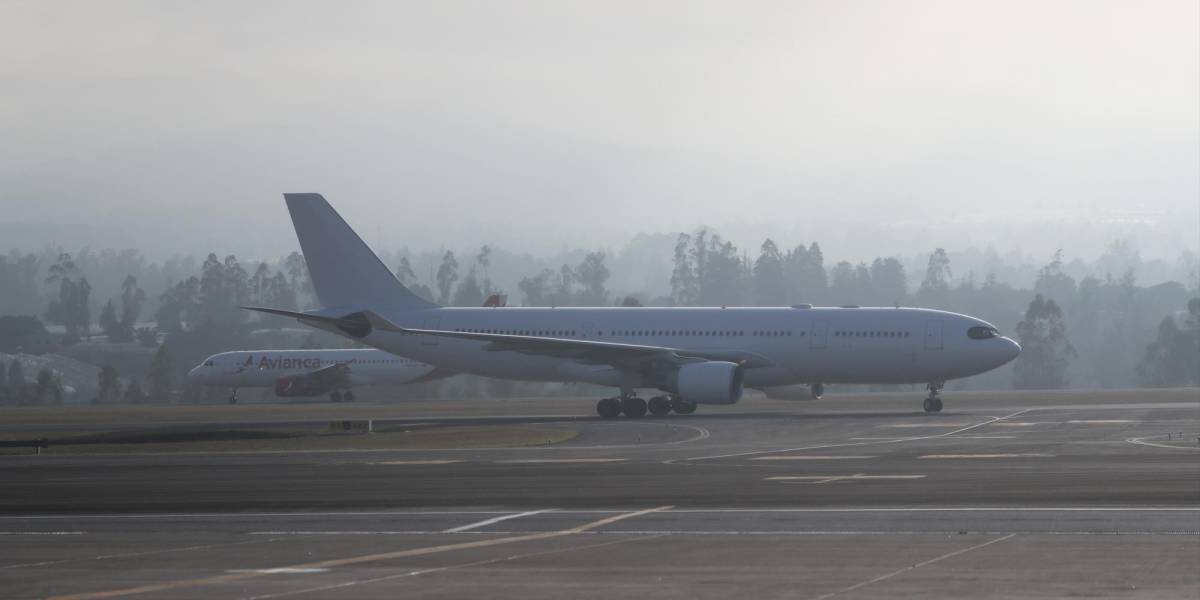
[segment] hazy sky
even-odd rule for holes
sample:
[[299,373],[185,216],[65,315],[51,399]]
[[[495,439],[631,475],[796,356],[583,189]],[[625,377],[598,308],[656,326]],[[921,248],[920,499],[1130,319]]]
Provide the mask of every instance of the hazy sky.
[[295,246],[280,192],[321,191],[373,245],[424,249],[492,244],[543,254],[574,246],[618,247],[638,231],[671,232],[711,224],[753,250],[765,234],[787,243],[816,238],[843,257],[901,253],[935,245],[1015,247],[1040,254],[1060,245],[1084,254],[1111,237],[1132,237],[1146,255],[1174,256],[1200,245],[1200,6],[1195,0],[1036,2],[893,1],[761,2],[77,2],[0,1],[0,246],[137,246],[151,253],[235,252],[248,257],[280,254]]

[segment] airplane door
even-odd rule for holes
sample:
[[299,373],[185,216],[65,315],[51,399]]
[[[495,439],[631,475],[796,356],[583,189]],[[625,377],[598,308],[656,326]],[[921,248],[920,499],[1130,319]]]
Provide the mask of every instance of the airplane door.
[[[440,329],[440,317],[429,317],[424,320],[423,329],[434,330]],[[438,346],[438,337],[430,335],[422,335],[421,345],[426,346]]]
[[941,350],[943,347],[943,339],[942,326],[943,324],[941,320],[930,320],[926,322],[925,339],[925,350]]
[[828,327],[828,321],[819,321],[813,323],[811,332],[810,345],[811,349],[823,349],[827,348]]

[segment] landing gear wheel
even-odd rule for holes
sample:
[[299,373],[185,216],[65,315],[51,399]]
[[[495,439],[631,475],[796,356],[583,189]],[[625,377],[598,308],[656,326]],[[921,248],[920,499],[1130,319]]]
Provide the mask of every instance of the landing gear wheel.
[[343,402],[353,402],[355,399],[355,395],[350,391],[348,390],[343,393]]
[[924,402],[924,410],[929,413],[935,413],[942,411],[942,401],[938,395],[944,384],[940,382],[930,382],[927,387],[929,391],[929,395]]
[[330,392],[330,401],[336,403],[342,402],[342,397],[341,393],[337,391]]
[[644,399],[637,397],[627,397],[621,399],[621,410],[628,418],[640,418],[645,416],[648,407],[647,403]]
[[236,391],[232,392],[228,398],[228,402],[231,406],[237,403],[238,399]]
[[666,415],[671,412],[672,407],[669,399],[664,396],[657,396],[650,399],[648,403],[648,410],[651,415],[660,416]]
[[695,412],[697,405],[677,397],[673,397],[671,400],[671,407],[677,414],[691,414]]
[[618,398],[605,398],[598,401],[596,408],[597,413],[601,418],[610,419],[615,418],[621,414],[621,404]]
[[817,383],[811,385],[810,389],[813,400],[818,400],[822,398],[824,391],[823,384]]

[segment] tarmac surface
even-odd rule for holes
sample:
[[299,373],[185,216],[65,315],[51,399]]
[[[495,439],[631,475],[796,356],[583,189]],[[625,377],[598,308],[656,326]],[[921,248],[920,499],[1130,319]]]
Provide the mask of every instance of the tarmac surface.
[[[946,410],[933,416],[919,411],[921,393],[866,395],[804,403],[751,399],[730,407],[702,407],[695,415],[606,421],[593,417],[591,401],[455,402],[441,418],[429,406],[275,407],[276,421],[265,420],[262,406],[238,422],[238,407],[223,408],[219,419],[202,411],[175,422],[169,410],[129,428],[267,427],[345,415],[416,427],[511,424],[578,431],[573,441],[555,445],[498,449],[0,456],[0,598],[61,598],[395,598],[705,598],[1043,597],[1200,598],[1200,390],[945,394]],[[62,427],[49,412],[5,421],[0,433]],[[75,419],[71,427],[105,429],[118,425]]]

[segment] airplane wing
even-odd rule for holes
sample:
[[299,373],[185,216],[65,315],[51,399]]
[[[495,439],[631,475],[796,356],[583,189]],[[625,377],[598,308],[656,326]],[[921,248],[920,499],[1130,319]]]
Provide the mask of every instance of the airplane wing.
[[651,361],[662,360],[676,364],[706,360],[716,360],[742,363],[746,368],[764,367],[773,364],[762,356],[752,353],[739,351],[707,350],[701,351],[680,349],[671,347],[561,338],[504,334],[479,333],[399,327],[371,310],[362,311],[371,327],[383,331],[490,342],[484,348],[491,351],[511,351],[525,354],[549,356],[572,359],[582,362],[627,367],[640,367]]

